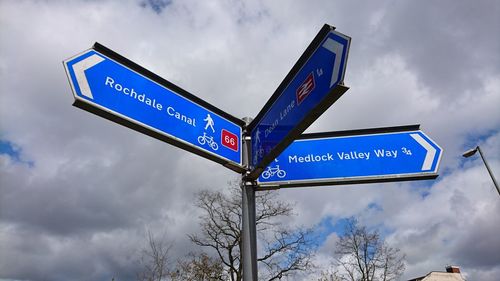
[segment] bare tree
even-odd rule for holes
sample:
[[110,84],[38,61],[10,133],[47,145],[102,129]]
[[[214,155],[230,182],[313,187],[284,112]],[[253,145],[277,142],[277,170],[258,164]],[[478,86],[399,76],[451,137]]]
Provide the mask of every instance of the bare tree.
[[[259,243],[262,245],[259,259],[260,279],[277,280],[300,271],[309,270],[312,266],[311,260],[314,246],[310,238],[311,230],[299,228],[295,229],[289,229],[280,221],[292,215],[292,205],[277,200],[275,192],[265,191],[256,193],[256,220]],[[220,261],[227,276],[227,280],[238,281],[242,280],[242,268],[240,247],[241,243],[241,226],[242,220],[241,197],[241,189],[237,184],[233,183],[229,194],[211,191],[203,191],[198,194],[196,205],[205,212],[201,217],[201,233],[189,235],[190,240],[196,245],[212,249],[216,256]]]
[[381,237],[377,231],[370,232],[363,226],[359,226],[357,220],[353,219],[349,219],[345,228],[345,233],[336,244],[335,254],[337,255],[336,264],[339,270],[334,277],[341,280],[358,281],[387,281],[396,280],[405,270],[404,255],[400,253],[399,249],[389,247]]
[[186,260],[182,260],[178,262],[177,266],[177,270],[171,272],[170,276],[173,281],[179,281],[194,280],[198,281],[213,280],[218,280],[223,281],[228,279],[227,275],[224,271],[223,265],[219,259],[211,257],[204,253],[198,254],[191,253]]
[[156,239],[150,231],[148,231],[147,245],[142,251],[140,260],[140,264],[142,269],[137,275],[137,279],[140,281],[161,281],[166,279],[169,275],[168,262],[169,264],[168,256],[171,246],[166,243],[163,239]]
[[324,270],[320,273],[320,277],[316,280],[319,281],[342,281],[342,279],[337,269],[326,269],[328,270]]

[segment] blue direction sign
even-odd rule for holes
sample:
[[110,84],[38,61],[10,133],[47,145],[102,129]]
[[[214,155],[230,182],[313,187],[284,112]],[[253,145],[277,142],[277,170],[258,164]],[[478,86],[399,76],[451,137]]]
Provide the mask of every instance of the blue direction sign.
[[333,30],[331,26],[325,25],[281,84],[268,102],[250,125],[252,144],[251,164],[254,169],[250,177],[256,177],[266,166],[348,89],[343,85],[343,81],[351,38]]
[[241,146],[243,121],[236,118],[214,107],[167,81],[97,43],[93,48],[65,61],[64,65],[74,94],[75,101],[74,105],[131,128],[182,148],[220,163],[238,172],[243,172]]
[[[295,141],[263,171],[258,180],[259,186],[274,186],[285,187],[325,185],[393,181],[432,178],[437,177],[437,171],[442,153],[442,149],[419,129],[414,126],[409,129],[418,129],[401,132],[387,132],[395,128],[383,128],[358,131],[356,135],[330,137],[328,133],[318,134],[312,137],[305,135],[300,139]],[[341,133],[329,133],[338,135]]]

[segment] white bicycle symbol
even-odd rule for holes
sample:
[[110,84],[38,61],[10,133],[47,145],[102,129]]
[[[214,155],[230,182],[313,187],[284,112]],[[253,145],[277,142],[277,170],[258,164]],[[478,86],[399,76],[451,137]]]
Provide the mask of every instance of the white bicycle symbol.
[[197,139],[200,144],[203,145],[206,143],[215,151],[216,150],[218,150],[218,144],[214,141],[212,136],[207,136],[205,132],[204,133],[203,135],[198,137],[198,139]]
[[272,176],[276,175],[280,178],[284,178],[286,176],[286,172],[285,171],[280,169],[278,164],[277,166],[273,168],[269,166],[262,174],[263,179],[267,179],[271,177]]

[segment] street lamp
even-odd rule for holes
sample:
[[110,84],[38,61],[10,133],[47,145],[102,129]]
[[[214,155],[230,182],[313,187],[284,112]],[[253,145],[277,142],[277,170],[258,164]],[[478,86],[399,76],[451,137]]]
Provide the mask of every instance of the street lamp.
[[476,146],[476,148],[471,149],[463,153],[463,157],[467,158],[472,156],[478,151],[484,163],[497,190],[500,196],[500,190],[497,183],[495,178],[485,158],[484,157],[482,152],[479,146]]

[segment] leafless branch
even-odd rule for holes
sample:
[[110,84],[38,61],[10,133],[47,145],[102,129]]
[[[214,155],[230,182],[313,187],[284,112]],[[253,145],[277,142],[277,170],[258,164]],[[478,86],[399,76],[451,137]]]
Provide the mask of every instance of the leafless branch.
[[[295,229],[290,229],[283,227],[281,220],[292,215],[293,205],[278,200],[275,192],[266,191],[256,193],[256,221],[259,240],[264,243],[262,257],[258,259],[264,270],[260,277],[267,277],[267,280],[275,280],[292,274],[296,272],[310,269],[312,265],[311,258],[313,250],[312,241],[307,237],[311,234],[311,230]],[[229,193],[202,191],[197,196],[196,206],[202,210],[203,214],[200,218],[201,233],[188,235],[189,239],[196,245],[211,249],[223,267],[228,279],[238,281],[242,280],[241,247],[241,190],[237,184],[233,184]]]

